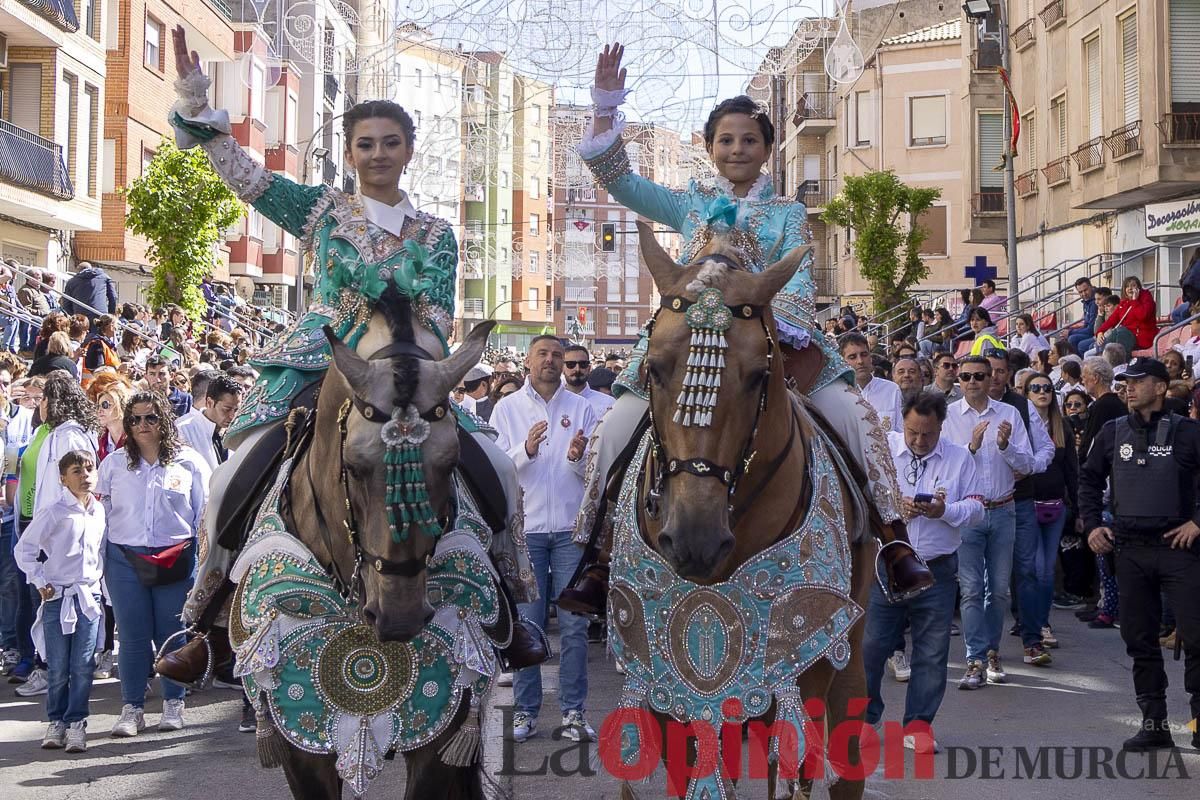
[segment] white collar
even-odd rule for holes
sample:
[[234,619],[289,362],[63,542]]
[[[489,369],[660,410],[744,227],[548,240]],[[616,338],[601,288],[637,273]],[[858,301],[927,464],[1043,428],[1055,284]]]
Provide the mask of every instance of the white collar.
[[416,218],[416,212],[407,194],[401,191],[401,201],[393,206],[359,194],[367,217],[372,223],[399,238],[402,236],[402,230],[406,218]]
[[733,184],[727,179],[719,174],[715,175],[711,178],[712,185],[737,200],[754,201],[762,201],[770,199],[774,194],[773,181],[768,173],[761,173],[745,196],[740,198],[735,195]]

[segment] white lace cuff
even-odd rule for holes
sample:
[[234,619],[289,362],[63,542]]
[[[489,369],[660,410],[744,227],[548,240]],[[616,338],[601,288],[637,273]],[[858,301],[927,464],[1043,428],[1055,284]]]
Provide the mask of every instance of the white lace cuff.
[[586,160],[594,159],[607,151],[619,140],[626,125],[623,119],[614,119],[612,128],[608,131],[598,134],[594,134],[594,121],[589,123],[577,148],[580,157]]
[[230,135],[222,135],[201,144],[207,154],[214,169],[226,184],[245,202],[251,203],[258,199],[270,185],[272,173],[254,159]]
[[211,79],[199,70],[195,70],[185,78],[178,79],[173,83],[177,94],[177,101],[174,108],[182,117],[187,118],[208,106],[208,91],[211,85]]

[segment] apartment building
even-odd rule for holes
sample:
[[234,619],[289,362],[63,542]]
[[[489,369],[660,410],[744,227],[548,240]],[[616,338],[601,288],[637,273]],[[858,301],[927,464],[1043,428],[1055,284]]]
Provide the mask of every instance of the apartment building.
[[554,232],[551,227],[553,210],[550,178],[553,173],[552,160],[551,112],[554,107],[554,90],[552,86],[517,74],[514,78],[514,121],[512,250],[513,294],[511,321],[501,325],[500,336],[510,333],[524,345],[534,336],[544,333],[553,333],[552,282],[550,267]]
[[[1013,88],[1021,120],[1021,138],[1016,159],[1017,255],[1025,277],[1042,268],[1081,262],[1065,272],[1066,278],[1114,265],[1104,283],[1116,284],[1129,273],[1160,285],[1156,298],[1163,312],[1176,300],[1179,275],[1200,247],[1200,214],[1189,213],[1200,193],[1200,51],[1200,3],[1195,0],[1016,0],[1007,3]],[[1000,3],[993,4],[997,13],[963,37],[964,108],[977,150],[996,148],[994,131],[1002,118],[1003,100],[991,65],[999,60]],[[973,179],[980,199],[968,229],[974,241],[1001,241],[1004,228],[1003,189],[991,186],[978,168]]]
[[106,47],[115,47],[116,0],[15,0],[0,7],[0,257],[65,272],[72,264],[72,248],[81,232],[101,230],[104,148],[101,143],[105,99]]

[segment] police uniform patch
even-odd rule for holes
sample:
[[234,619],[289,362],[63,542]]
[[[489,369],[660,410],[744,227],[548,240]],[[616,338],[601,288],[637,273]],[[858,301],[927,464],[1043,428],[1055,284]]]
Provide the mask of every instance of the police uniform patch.
[[1134,452],[1132,444],[1127,442],[1122,444],[1119,449],[1119,456],[1124,461],[1130,461]]

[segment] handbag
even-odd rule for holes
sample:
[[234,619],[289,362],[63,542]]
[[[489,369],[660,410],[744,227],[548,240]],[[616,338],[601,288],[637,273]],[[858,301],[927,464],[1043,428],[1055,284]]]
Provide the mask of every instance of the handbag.
[[1061,499],[1056,500],[1034,500],[1035,515],[1037,523],[1041,525],[1046,525],[1051,524],[1059,520],[1063,514],[1065,507],[1064,501]]
[[155,549],[149,553],[140,553],[129,547],[122,545],[117,545],[133,569],[140,583],[147,588],[177,583],[190,577],[195,564],[195,539],[189,539],[174,545]]

